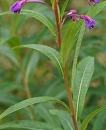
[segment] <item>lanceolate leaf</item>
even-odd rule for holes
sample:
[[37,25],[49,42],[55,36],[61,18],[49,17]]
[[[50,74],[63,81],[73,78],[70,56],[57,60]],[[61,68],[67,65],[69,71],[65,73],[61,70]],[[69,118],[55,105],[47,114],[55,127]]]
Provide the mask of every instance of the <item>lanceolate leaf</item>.
[[61,12],[61,20],[63,16],[67,5],[69,1],[70,0],[65,0],[65,1],[62,7]]
[[67,105],[63,102],[53,97],[34,97],[36,98],[31,98],[20,102],[10,107],[6,110],[0,115],[0,119],[1,119],[6,116],[16,111],[31,105],[34,104],[40,103],[43,102],[56,102],[62,105],[70,112],[70,111]]
[[43,15],[42,14],[32,10],[27,10],[23,9],[21,13],[22,14],[30,17],[34,17],[35,18],[41,22],[49,28],[53,35],[55,35],[55,31],[53,26],[49,20]]
[[41,52],[51,59],[55,64],[60,72],[62,76],[63,74],[62,67],[61,63],[60,56],[59,52],[52,48],[44,45],[32,44],[28,44],[30,45],[24,45],[16,47],[17,49],[18,47],[29,48],[34,49]]
[[102,130],[105,124],[104,124],[106,120],[106,110],[105,109],[101,111],[96,117],[95,121],[93,123],[93,130]]
[[83,120],[80,130],[86,130],[88,124],[93,117],[103,110],[106,109],[106,105],[104,106],[103,106],[100,108],[96,110],[90,114]]
[[73,95],[73,99],[75,111],[76,116],[77,120],[79,120],[84,106],[84,102],[85,98],[90,82],[94,69],[94,58],[92,57],[88,57],[86,58],[85,58],[78,64],[77,69],[75,75],[74,82]]
[[106,5],[106,1],[102,2],[98,4],[92,8],[91,8],[87,14],[88,15],[91,17],[93,17],[97,15]]
[[14,129],[18,129],[16,128],[20,129],[33,130],[62,130],[62,129],[52,125],[53,124],[48,124],[43,122],[39,122],[31,120],[24,120],[20,121],[16,121],[7,123],[0,125],[0,129],[7,129],[9,128]]
[[76,22],[74,22],[68,27],[67,28],[63,38],[61,47],[61,51],[60,54],[61,52],[61,57],[63,65],[64,66],[68,58],[70,51],[71,50],[74,43],[74,39],[76,34]]
[[54,110],[50,110],[50,113],[54,115],[57,115],[58,116],[61,123],[64,129],[65,130],[74,130],[73,122],[71,117],[67,111]]
[[[84,22],[81,26],[81,30],[79,29],[80,30],[78,39],[75,52],[73,63],[72,70],[72,75],[71,86],[73,90],[74,85],[74,81],[76,69],[78,56],[79,56],[80,48],[82,41],[85,30],[85,27]],[[78,33],[78,32],[77,31],[77,33]]]

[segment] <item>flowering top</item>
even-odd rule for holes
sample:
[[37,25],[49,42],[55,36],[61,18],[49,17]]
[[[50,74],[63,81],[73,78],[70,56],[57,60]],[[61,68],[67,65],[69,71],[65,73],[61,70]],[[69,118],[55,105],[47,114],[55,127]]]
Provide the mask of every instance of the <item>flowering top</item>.
[[86,26],[90,29],[94,28],[94,26],[96,23],[97,22],[88,16],[86,15],[80,15],[80,18],[83,19],[84,19]]
[[100,3],[99,2],[99,0],[87,0],[87,1],[90,6],[92,1],[94,4]]
[[20,12],[22,8],[26,3],[26,0],[21,0],[23,1],[16,1],[10,8],[11,11],[15,13],[20,13]]
[[62,26],[64,22],[65,22],[66,18],[71,18],[73,21],[78,22],[78,20],[79,18],[84,20],[87,27],[90,29],[94,28],[94,26],[96,23],[97,22],[88,16],[86,15],[81,14],[83,15],[78,15],[76,10],[70,10],[70,12],[66,14],[63,18],[61,24],[62,22]]

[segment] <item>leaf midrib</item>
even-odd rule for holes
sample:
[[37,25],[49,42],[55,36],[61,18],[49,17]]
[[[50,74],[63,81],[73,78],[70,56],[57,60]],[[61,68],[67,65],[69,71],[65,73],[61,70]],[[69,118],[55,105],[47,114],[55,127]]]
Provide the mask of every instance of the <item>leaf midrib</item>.
[[77,103],[76,112],[76,120],[78,116],[78,114],[77,116],[78,112],[79,100],[80,98],[82,86],[83,81],[87,67],[90,61],[86,64],[85,68],[81,81],[81,82],[79,90]]

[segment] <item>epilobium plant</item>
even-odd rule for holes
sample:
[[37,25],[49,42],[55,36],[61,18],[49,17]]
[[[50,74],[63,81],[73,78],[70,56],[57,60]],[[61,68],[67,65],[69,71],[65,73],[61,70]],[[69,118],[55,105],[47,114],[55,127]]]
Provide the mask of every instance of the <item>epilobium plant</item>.
[[[15,48],[29,48],[37,50],[41,52],[51,59],[53,61],[57,68],[60,73],[61,77],[64,81],[66,88],[69,105],[66,105],[63,101],[59,100],[54,97],[37,97],[31,98],[28,86],[26,85],[27,94],[29,99],[25,100],[14,105],[9,108],[0,115],[0,119],[16,111],[26,107],[30,106],[32,114],[34,112],[34,108],[33,104],[39,103],[42,102],[54,102],[59,103],[65,107],[66,111],[51,110],[50,113],[54,115],[58,115],[60,121],[62,125],[56,126],[52,126],[52,124],[47,124],[42,122],[30,121],[25,121],[11,122],[7,124],[0,125],[0,129],[11,128],[15,127],[16,128],[34,129],[55,130],[84,130],[86,129],[89,122],[94,116],[102,110],[106,108],[106,106],[104,106],[100,108],[93,112],[89,115],[82,121],[81,120],[81,115],[84,108],[84,105],[85,99],[90,82],[94,71],[94,58],[90,56],[86,57],[79,62],[77,65],[77,61],[83,37],[86,27],[89,29],[93,29],[95,27],[96,21],[91,18],[96,15],[105,7],[106,3],[106,2],[99,3],[99,0],[87,0],[87,1],[90,6],[92,1],[95,5],[89,10],[87,14],[78,14],[76,10],[75,9],[71,9],[68,13],[64,13],[69,0],[64,0],[64,3],[61,10],[59,7],[59,0],[51,0],[51,5],[49,5],[43,0],[19,0],[21,1],[17,1],[10,7],[10,11],[17,14],[12,14],[14,15],[21,14],[19,15],[23,14],[34,17],[39,20],[46,26],[49,28],[55,39],[58,45],[58,52],[56,49],[43,45],[36,44],[32,44],[22,45]],[[56,22],[56,30],[54,24],[52,25],[51,23],[44,15],[32,10],[24,10],[24,6],[28,4],[31,3],[35,4],[37,3],[42,4],[54,12],[54,14]],[[75,54],[74,52],[73,64],[72,68],[70,68],[72,71],[71,77],[69,77],[69,72],[67,72],[67,63],[69,59],[69,55],[72,49],[73,45],[76,47]],[[70,24],[71,25],[67,26],[66,30],[63,36],[62,29],[62,28],[66,22],[66,18],[70,20]],[[70,78],[71,80],[71,85],[70,82]]]

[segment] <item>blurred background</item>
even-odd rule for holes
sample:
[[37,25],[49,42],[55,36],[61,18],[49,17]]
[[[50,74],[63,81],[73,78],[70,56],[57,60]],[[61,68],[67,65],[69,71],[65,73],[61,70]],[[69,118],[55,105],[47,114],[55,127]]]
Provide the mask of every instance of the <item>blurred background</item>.
[[[46,95],[47,96],[53,96],[64,101],[68,104],[67,100],[67,96],[64,83],[60,75],[55,67],[52,63],[47,57],[40,53],[36,51],[28,49],[10,49],[16,46],[26,44],[43,44],[57,49],[58,47],[55,41],[54,37],[48,29],[42,23],[35,19],[24,15],[12,14],[7,14],[9,15],[0,16],[0,113],[1,113],[10,106],[24,99],[29,98],[27,92],[26,87],[29,86],[30,94],[31,97],[42,96]],[[95,71],[92,78],[92,81],[89,88],[85,104],[85,108],[82,115],[82,120],[90,113],[97,108],[105,104],[106,104],[106,7],[94,18],[97,23],[95,28],[91,30],[86,29],[86,33],[85,33],[79,57],[79,61],[87,56],[93,56],[95,59]],[[56,123],[56,118],[49,113],[49,109],[56,108],[61,108],[61,106],[55,105],[51,103],[45,103],[43,104],[39,104],[35,106],[36,119],[44,121],[51,123]],[[51,22],[56,27],[54,13],[49,9],[45,6],[37,3],[30,3],[25,6],[24,9],[34,10],[41,13],[47,17]],[[106,111],[103,111],[93,119],[88,126],[88,130],[92,129],[93,130],[104,130],[106,127]],[[70,9],[76,9],[78,12],[78,14],[86,14],[90,8],[85,0],[70,0],[66,10],[66,14]],[[27,107],[25,110],[21,110],[6,117],[1,121],[4,122],[20,119],[31,119],[31,115],[29,110]],[[14,0],[0,0],[0,13],[4,12],[9,10],[10,6],[16,1]],[[70,54],[68,63],[68,67],[71,77],[71,70],[74,53],[75,48],[75,44]],[[63,33],[65,30],[67,25],[71,24],[71,19],[67,19],[62,29]],[[64,1],[60,0],[59,4],[61,9]],[[49,0],[44,1],[51,5]],[[100,120],[101,124],[97,125]]]

